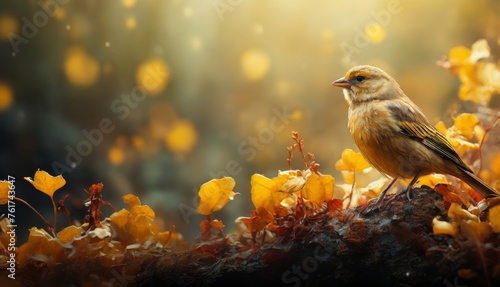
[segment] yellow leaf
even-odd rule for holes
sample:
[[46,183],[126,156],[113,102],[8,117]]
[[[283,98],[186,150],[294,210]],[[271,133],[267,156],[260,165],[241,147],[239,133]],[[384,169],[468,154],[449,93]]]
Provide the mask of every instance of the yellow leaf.
[[305,171],[295,170],[280,171],[278,175],[283,175],[288,177],[288,179],[283,185],[280,190],[283,192],[290,193],[290,194],[301,190],[304,186],[304,185],[311,174],[311,172],[309,169]]
[[468,211],[463,209],[460,205],[456,203],[452,203],[448,211],[448,217],[453,220],[458,222],[459,221],[469,220],[479,222],[479,218],[473,214]]
[[419,186],[428,186],[432,188],[433,188],[438,184],[448,184],[448,181],[446,176],[442,174],[428,174],[430,175],[426,175],[419,178],[418,182]]
[[488,217],[490,225],[492,226],[493,232],[500,233],[500,205],[493,206],[495,207],[490,208]]
[[490,48],[486,40],[485,39],[481,39],[476,41],[476,42],[472,44],[472,51],[470,57],[471,62],[474,63],[481,59],[488,58],[490,55]]
[[344,171],[359,172],[363,172],[371,166],[369,164],[360,153],[355,152],[351,149],[345,149],[342,154],[342,158],[336,162],[335,167],[337,170],[341,171],[346,170]]
[[11,184],[7,181],[0,181],[0,205],[2,205],[7,204],[9,199],[8,196],[10,189]]
[[70,243],[77,237],[81,235],[83,229],[81,227],[77,227],[73,225],[65,228],[59,232],[58,232],[57,236],[60,242],[64,244],[69,243]]
[[433,231],[434,235],[449,235],[454,236],[456,233],[456,231],[450,223],[445,221],[438,220],[438,219],[439,218],[435,217],[432,222],[433,226]]
[[130,212],[134,218],[140,216],[140,215],[145,216],[154,220],[155,216],[155,214],[151,207],[150,207],[147,205],[137,205],[132,207],[131,206]]
[[355,180],[355,173],[351,171],[342,170],[341,172],[345,183],[350,185],[354,184]]
[[474,128],[478,123],[479,125],[479,119],[473,114],[465,113],[461,113],[454,121],[454,129],[463,136],[466,140],[470,140],[474,135]]
[[366,187],[360,189],[363,195],[367,196],[369,198],[374,198],[378,196],[386,185],[388,181],[388,178],[384,177],[379,178],[379,179],[369,183]]
[[447,131],[446,125],[445,125],[443,121],[439,121],[435,126],[436,128],[441,134],[446,135]]
[[43,258],[43,262],[50,265],[55,264],[62,261],[65,256],[65,249],[59,241],[53,240],[52,236],[48,234],[45,230],[32,227],[29,234],[28,241],[22,245],[18,249],[18,264],[21,268],[25,265],[36,256],[36,258]]
[[251,178],[251,191],[252,201],[257,211],[263,208],[272,214],[275,214],[276,209],[281,206],[282,200],[291,195],[285,192],[280,192],[281,188],[288,179],[288,176],[284,175],[280,175],[272,179],[270,179],[262,175],[258,174],[254,174]]
[[28,177],[23,178],[28,181],[38,190],[46,194],[53,199],[54,192],[64,186],[66,182],[64,178],[60,175],[54,177],[42,170],[37,170],[34,177],[34,180]]
[[333,199],[334,194],[335,180],[331,175],[320,175],[320,179],[325,191],[324,196],[326,201]]
[[477,240],[480,242],[484,242],[485,239],[490,235],[490,231],[488,222],[478,222],[471,220],[465,220],[460,222],[460,229],[462,233],[466,237],[471,240]]
[[124,202],[125,203],[129,205],[130,209],[133,208],[133,207],[141,204],[140,199],[136,196],[132,194],[127,194],[122,197],[122,198]]
[[111,222],[112,222],[121,228],[127,223],[130,215],[129,211],[128,211],[124,209],[120,209],[122,210],[113,213],[110,217]]
[[208,215],[214,212],[222,209],[229,201],[234,199],[234,197],[240,193],[234,193],[233,189],[235,185],[234,179],[230,177],[224,177],[220,179],[213,179],[208,182],[203,184],[199,190],[200,202],[196,212],[203,215]]
[[316,208],[320,208],[325,201],[332,199],[334,186],[334,181],[333,177],[329,176],[320,176],[313,172],[305,184],[304,188],[302,192],[303,196],[307,199],[313,203]]
[[469,48],[462,46],[458,46],[453,48],[452,48],[449,53],[449,59],[452,64],[457,65],[461,65],[468,61],[472,52]]

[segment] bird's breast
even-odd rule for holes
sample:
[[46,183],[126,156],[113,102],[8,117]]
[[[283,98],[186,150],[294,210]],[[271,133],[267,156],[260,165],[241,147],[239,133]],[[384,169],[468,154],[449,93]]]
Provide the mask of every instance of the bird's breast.
[[350,132],[357,144],[374,144],[383,142],[384,138],[390,137],[398,133],[400,128],[392,117],[388,108],[381,102],[370,101],[366,103],[361,103],[357,105],[352,105],[349,110],[348,117],[348,125]]

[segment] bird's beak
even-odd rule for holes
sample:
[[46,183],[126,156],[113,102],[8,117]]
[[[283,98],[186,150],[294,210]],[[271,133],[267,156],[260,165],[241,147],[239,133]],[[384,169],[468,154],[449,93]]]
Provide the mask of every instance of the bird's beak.
[[351,84],[343,77],[333,82],[332,85],[335,86],[342,88],[349,89],[351,86]]

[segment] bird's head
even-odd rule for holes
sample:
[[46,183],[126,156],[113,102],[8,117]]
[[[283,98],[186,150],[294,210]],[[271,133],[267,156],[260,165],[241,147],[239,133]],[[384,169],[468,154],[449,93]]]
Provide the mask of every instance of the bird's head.
[[362,65],[351,68],[345,76],[333,82],[331,85],[344,88],[344,95],[349,104],[374,100],[384,100],[396,98],[403,94],[395,80],[381,69],[367,65]]

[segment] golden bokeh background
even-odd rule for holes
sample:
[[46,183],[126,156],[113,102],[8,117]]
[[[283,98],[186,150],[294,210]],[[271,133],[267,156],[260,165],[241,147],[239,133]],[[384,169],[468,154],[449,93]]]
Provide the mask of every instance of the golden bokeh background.
[[[50,216],[50,205],[36,196],[20,178],[31,175],[39,168],[54,174],[62,173],[68,184],[56,194],[56,198],[71,194],[74,219],[81,218],[86,209],[77,203],[87,195],[82,191],[93,183],[104,182],[104,199],[120,207],[122,194],[134,193],[153,208],[164,221],[188,237],[198,233],[198,224],[202,217],[193,213],[197,205],[196,193],[201,184],[213,178],[228,175],[236,179],[235,191],[242,193],[218,215],[230,229],[236,228],[231,221],[239,215],[248,215],[252,208],[249,191],[251,175],[258,172],[271,178],[287,168],[286,147],[292,144],[291,133],[294,129],[304,138],[307,151],[314,153],[323,173],[342,178],[333,167],[345,148],[356,148],[347,131],[347,106],[339,89],[331,87],[331,82],[344,75],[351,66],[362,63],[379,66],[395,77],[405,91],[423,110],[433,123],[447,117],[447,108],[457,100],[458,80],[434,64],[454,46],[469,46],[478,39],[485,38],[492,48],[492,54],[499,55],[500,23],[500,2],[495,0],[453,0],[435,1],[387,0],[371,1],[225,0],[109,1],[35,0],[29,1],[2,1],[0,5],[0,83],[1,177],[14,176],[18,182],[17,192]],[[293,168],[304,168],[298,156],[294,157]],[[25,217],[26,227],[42,224]]]

